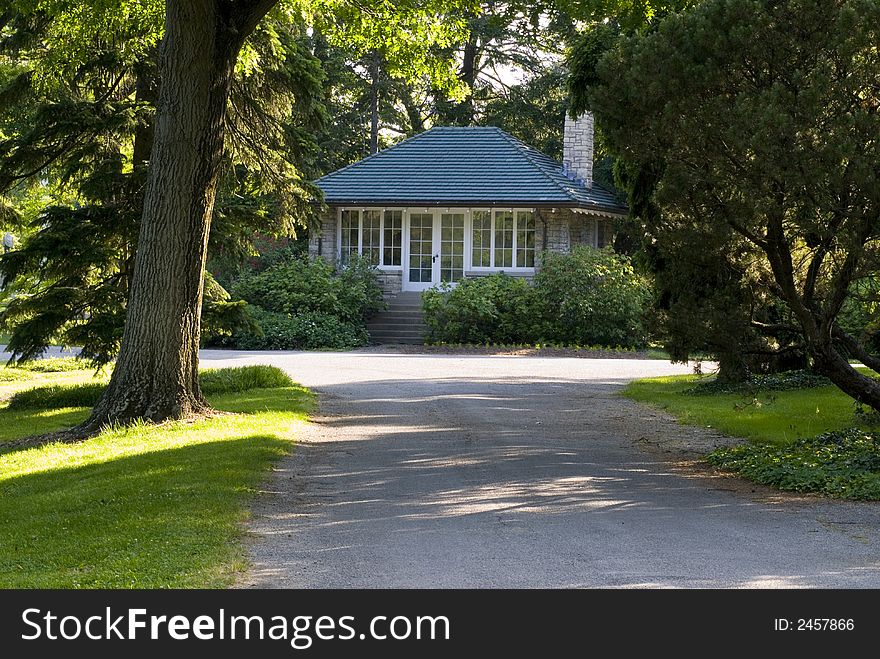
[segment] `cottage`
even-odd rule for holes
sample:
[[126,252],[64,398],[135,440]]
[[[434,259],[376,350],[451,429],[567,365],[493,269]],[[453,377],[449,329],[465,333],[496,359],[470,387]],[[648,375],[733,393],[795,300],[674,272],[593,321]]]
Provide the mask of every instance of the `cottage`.
[[610,243],[613,218],[625,215],[627,210],[608,191],[593,183],[593,120],[589,113],[576,120],[566,118],[564,141],[564,163],[559,163],[496,127],[436,127],[317,180],[329,209],[321,217],[321,228],[310,240],[310,253],[342,266],[354,254],[362,255],[380,269],[386,295],[423,290],[441,283],[498,272],[527,277],[534,276],[541,251],[568,252],[576,243],[599,247]]

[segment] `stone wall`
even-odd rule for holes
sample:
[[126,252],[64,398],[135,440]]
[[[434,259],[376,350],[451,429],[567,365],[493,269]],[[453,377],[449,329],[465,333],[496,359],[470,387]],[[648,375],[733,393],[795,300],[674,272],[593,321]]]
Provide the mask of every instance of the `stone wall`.
[[309,253],[312,258],[320,256],[331,264],[336,265],[338,249],[337,244],[337,213],[335,207],[321,213],[319,217],[320,223],[320,227],[311,233],[309,244]]
[[538,252],[547,251],[558,253],[569,253],[575,245],[585,245],[593,247],[597,246],[597,223],[603,223],[612,224],[612,220],[576,212],[567,208],[541,209],[538,213],[536,228],[536,247]]
[[581,180],[587,188],[591,188],[593,180],[594,134],[594,121],[591,113],[586,113],[574,120],[567,115],[565,119],[563,145],[563,170],[565,174],[574,180]]
[[540,209],[538,213],[538,220],[536,224],[536,252],[548,251],[562,253],[569,253],[571,245],[571,229],[574,213],[568,209]]
[[399,294],[402,289],[402,277],[403,275],[401,270],[389,270],[387,271],[379,270],[379,282],[385,298]]

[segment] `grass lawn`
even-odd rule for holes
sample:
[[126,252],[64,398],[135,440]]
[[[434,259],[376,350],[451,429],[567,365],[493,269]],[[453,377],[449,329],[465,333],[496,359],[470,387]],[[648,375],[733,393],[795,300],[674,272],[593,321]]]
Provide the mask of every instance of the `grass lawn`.
[[272,463],[291,450],[291,443],[312,405],[313,398],[309,391],[288,381],[250,382],[247,390],[237,390],[240,373],[214,372],[209,400],[216,408],[230,413],[195,423],[173,423],[106,430],[98,436],[77,444],[53,444],[33,449],[2,452],[2,441],[63,428],[86,418],[88,407],[9,409],[9,395],[33,385],[78,384],[93,381],[91,370],[32,374],[31,379],[0,382],[0,587],[74,588],[79,587],[135,588],[184,587],[224,587],[244,565],[240,528],[251,499]]
[[713,428],[731,436],[748,438],[751,442],[712,451],[706,458],[711,464],[749,479],[784,490],[819,493],[834,497],[862,500],[880,500],[880,428],[865,425],[865,418],[857,419],[853,400],[833,386],[804,387],[803,374],[783,374],[777,377],[801,388],[755,388],[749,393],[711,393],[703,389],[700,396],[686,393],[700,378],[696,376],[677,376],[635,381],[622,392],[631,399],[661,407],[675,416],[683,423]]
[[853,400],[833,386],[794,390],[761,392],[755,397],[734,393],[695,396],[682,393],[700,381],[705,381],[705,376],[684,375],[646,379],[633,382],[624,390],[623,395],[631,399],[660,407],[679,419],[682,423],[712,428],[729,435],[779,445],[785,445],[797,439],[814,436],[828,431],[845,429],[855,425]]

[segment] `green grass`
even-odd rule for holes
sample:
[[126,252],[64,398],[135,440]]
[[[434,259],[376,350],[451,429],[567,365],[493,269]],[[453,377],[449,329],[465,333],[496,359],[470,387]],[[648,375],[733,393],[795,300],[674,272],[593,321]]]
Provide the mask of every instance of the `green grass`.
[[657,406],[669,412],[682,423],[712,428],[728,435],[781,445],[789,443],[799,438],[811,437],[829,431],[851,427],[855,424],[853,400],[834,386],[788,391],[760,392],[753,396],[736,393],[695,396],[682,393],[706,377],[683,375],[639,380],[631,383],[622,394],[630,399]]
[[663,408],[683,423],[711,428],[731,436],[747,438],[750,442],[737,446],[717,449],[706,457],[711,464],[758,482],[784,490],[817,493],[840,498],[880,500],[880,433],[866,424],[867,417],[856,416],[854,401],[835,387],[827,386],[769,391],[758,388],[749,392],[725,393],[709,386],[693,391],[695,383],[711,381],[704,376],[672,376],[634,381],[622,393],[629,398]]
[[[102,379],[94,379],[85,382],[45,385],[17,391],[10,396],[7,409],[12,410],[35,409],[53,409],[77,407],[91,407],[95,405],[106,388],[106,382]],[[294,384],[288,375],[275,367],[260,365],[233,368],[217,369],[206,369],[200,372],[200,385],[204,396],[213,396],[256,389],[288,387]]]
[[45,385],[55,385],[78,384],[96,382],[106,382],[109,376],[109,369],[98,373],[85,362],[73,360],[63,368],[65,360],[40,360],[55,363],[50,366],[59,370],[45,370],[48,366],[36,366],[37,362],[19,367],[0,366],[0,405],[18,391]]
[[[81,587],[134,588],[189,587],[224,587],[246,563],[241,546],[241,523],[246,517],[248,505],[271,463],[291,450],[291,443],[312,405],[311,393],[276,373],[272,376],[280,386],[210,394],[212,406],[231,413],[194,423],[145,424],[109,430],[78,444],[52,444],[38,448],[0,453],[0,587],[76,588]],[[31,409],[11,410],[0,402],[0,441],[60,429],[84,419],[88,411],[85,407],[39,410]],[[212,378],[224,383],[226,390],[238,388],[237,379],[221,372]],[[238,376],[264,382],[268,375],[247,371]]]

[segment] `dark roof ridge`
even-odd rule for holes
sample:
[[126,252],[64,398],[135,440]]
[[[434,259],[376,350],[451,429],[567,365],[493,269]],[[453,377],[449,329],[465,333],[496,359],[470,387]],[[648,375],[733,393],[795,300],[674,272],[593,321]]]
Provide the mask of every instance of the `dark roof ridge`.
[[[563,186],[556,180],[548,174],[544,167],[537,163],[534,159],[530,151],[540,152],[521,141],[498,127],[498,130],[506,140],[510,142],[521,151],[530,164],[543,176],[555,186],[566,196],[575,201],[579,201],[571,197],[571,192]],[[548,156],[543,156],[551,160]]]

